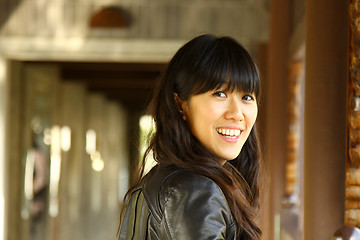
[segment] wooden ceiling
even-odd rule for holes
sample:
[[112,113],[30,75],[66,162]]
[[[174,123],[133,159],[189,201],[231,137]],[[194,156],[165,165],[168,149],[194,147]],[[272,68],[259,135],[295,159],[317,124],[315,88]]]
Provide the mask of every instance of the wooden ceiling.
[[109,99],[120,103],[131,111],[143,111],[145,108],[151,96],[152,89],[154,86],[156,80],[164,69],[166,64],[164,63],[130,63],[98,62],[60,62],[58,63],[61,67],[61,78],[65,81],[73,81],[80,82],[86,85],[89,91],[102,93]]

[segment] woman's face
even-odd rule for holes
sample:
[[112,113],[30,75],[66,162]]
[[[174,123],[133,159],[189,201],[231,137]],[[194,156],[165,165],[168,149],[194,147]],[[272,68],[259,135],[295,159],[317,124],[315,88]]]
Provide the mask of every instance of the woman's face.
[[194,136],[211,152],[224,160],[219,164],[224,164],[226,160],[231,160],[235,158],[239,155],[243,145],[248,137],[256,119],[258,110],[255,95],[240,91],[226,92],[221,90],[210,91],[202,94],[192,96],[188,101],[182,102],[182,106],[188,123]]

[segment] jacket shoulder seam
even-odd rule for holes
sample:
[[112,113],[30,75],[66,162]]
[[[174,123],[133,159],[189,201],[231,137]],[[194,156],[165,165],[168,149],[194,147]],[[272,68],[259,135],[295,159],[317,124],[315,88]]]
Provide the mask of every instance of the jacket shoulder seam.
[[[157,195],[157,204],[158,202],[160,212],[156,213],[158,212],[149,205],[149,210],[152,216],[154,216],[155,221],[159,224],[161,223],[163,216],[163,210],[161,207],[161,201],[160,201],[162,193],[162,188],[165,182],[174,175],[178,173],[179,172],[183,171],[183,169],[178,169],[173,172],[172,172],[168,175],[161,181],[159,189]],[[148,203],[149,202],[151,201],[148,198],[147,194],[144,194],[144,197]]]
[[[192,171],[186,171],[186,169],[183,169],[183,171],[179,171],[175,173],[170,177],[170,176],[162,183],[164,183],[160,192],[165,195],[162,202],[165,209],[167,203],[171,198],[171,197],[176,190],[174,190],[178,187],[174,186],[173,187],[173,182],[171,182],[172,180],[176,182],[177,182],[176,176],[177,178],[178,173],[183,172],[189,174],[190,178],[180,179],[180,180],[185,182],[193,183],[195,178],[196,183],[197,182],[202,182],[206,184],[212,185],[217,190],[210,190],[215,194],[221,194],[221,195],[224,200],[225,205],[223,210],[225,210],[231,216],[230,220],[231,220],[227,225],[228,229],[234,228],[236,224],[232,216],[232,214],[227,202],[227,200],[222,190],[215,181],[208,177]],[[163,219],[166,231],[167,234],[170,239],[173,239],[171,233],[167,219],[165,215],[166,215],[164,209],[161,213],[161,218]],[[213,188],[211,187],[211,189],[215,189]]]

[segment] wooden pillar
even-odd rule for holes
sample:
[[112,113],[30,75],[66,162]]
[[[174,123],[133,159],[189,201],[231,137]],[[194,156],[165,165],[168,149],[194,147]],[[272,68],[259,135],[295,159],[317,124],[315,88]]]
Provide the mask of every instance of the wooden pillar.
[[83,215],[81,211],[81,206],[88,200],[82,195],[83,186],[81,185],[82,181],[86,181],[83,175],[83,170],[89,162],[85,149],[86,143],[86,128],[85,123],[88,116],[86,113],[86,86],[80,83],[70,82],[61,82],[59,89],[59,107],[53,110],[59,112],[59,118],[57,123],[62,127],[63,131],[65,126],[70,129],[70,145],[68,149],[62,151],[62,159],[60,187],[59,191],[60,195],[59,203],[60,207],[59,212],[59,221],[60,229],[58,235],[58,239],[81,239],[83,232],[81,228],[82,220]]
[[349,153],[347,158],[346,171],[346,183],[345,220],[345,225],[360,227],[360,196],[359,192],[360,188],[360,84],[359,86],[360,76],[358,69],[360,68],[360,44],[358,43],[360,36],[358,20],[360,13],[360,0],[352,0],[349,8],[350,18],[349,64],[348,114],[348,121],[349,125],[348,130],[348,147]]
[[292,61],[289,66],[289,82],[288,115],[288,121],[287,150],[286,173],[286,181],[285,192],[286,196],[296,195],[297,199],[299,194],[299,164],[300,166],[299,158],[300,154],[301,128],[301,118],[302,112],[301,108],[302,102],[302,90],[304,75],[304,63],[301,61]]
[[6,93],[6,61],[0,58],[0,132],[2,133],[0,136],[0,239],[6,239],[7,223],[6,225],[5,218],[7,209],[6,208],[6,200],[5,196],[7,196],[6,189],[6,183],[5,170],[6,166],[5,161],[5,127],[6,99],[5,95]]
[[288,47],[290,39],[290,2],[286,0],[270,0],[271,13],[269,50],[268,61],[268,74],[265,92],[266,98],[266,124],[265,155],[265,159],[268,165],[268,169],[270,177],[269,196],[269,210],[268,220],[270,224],[270,231],[262,238],[267,239],[273,239],[274,236],[275,218],[280,215],[281,203],[284,193],[285,185],[285,173],[287,134],[287,103],[288,81]]
[[344,214],[344,192],[346,141],[346,96],[347,74],[347,46],[348,32],[347,15],[348,2],[332,0],[306,0],[306,53],[305,111],[304,150],[304,239],[308,240],[317,239],[330,239],[335,230],[343,224]]

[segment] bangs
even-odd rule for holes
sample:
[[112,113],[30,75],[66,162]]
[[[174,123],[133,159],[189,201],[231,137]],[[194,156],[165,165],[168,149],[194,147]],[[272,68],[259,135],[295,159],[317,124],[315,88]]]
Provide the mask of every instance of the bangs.
[[[237,91],[243,91],[247,93],[253,94],[257,99],[260,93],[260,81],[257,68],[250,55],[237,41],[229,37],[225,37],[217,38],[211,35],[205,35],[194,39],[180,48],[171,61],[168,68],[166,78],[169,79],[175,79],[173,83],[174,84],[171,88],[182,100],[186,100],[193,95],[201,94],[207,92],[221,89],[228,92]],[[168,84],[172,84],[170,80]]]
[[199,94],[220,89],[231,92],[236,91],[242,91],[253,94],[258,98],[260,86],[259,88],[260,81],[257,68],[250,56],[245,50],[237,45],[233,48],[227,45],[228,47],[221,46],[221,49],[217,49],[216,47],[208,54],[207,59],[203,59],[202,65],[193,69],[194,71],[192,75],[193,79],[193,89],[192,94]]

